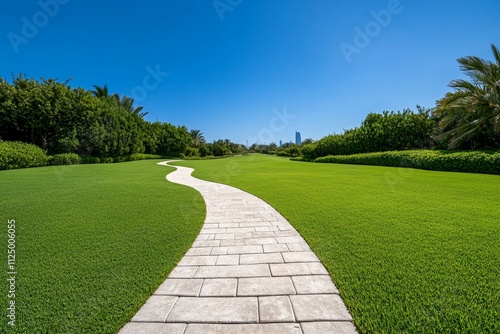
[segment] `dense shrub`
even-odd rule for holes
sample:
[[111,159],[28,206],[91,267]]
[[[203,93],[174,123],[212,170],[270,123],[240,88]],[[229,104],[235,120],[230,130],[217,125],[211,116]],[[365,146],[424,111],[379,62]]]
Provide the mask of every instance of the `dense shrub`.
[[50,157],[50,164],[53,165],[71,165],[78,164],[82,163],[82,158],[78,155],[74,153],[64,153],[62,154],[58,154]]
[[225,158],[227,156],[222,156],[216,157],[212,155],[208,155],[203,157],[197,156],[189,156],[191,157],[186,156],[183,154],[181,154],[180,157],[180,159],[187,160],[208,160]]
[[389,166],[398,167],[408,167],[431,170],[496,174],[500,174],[500,152],[486,151],[464,151],[460,152],[452,151],[413,150],[411,151],[399,151],[381,152],[349,155],[327,156],[315,159],[314,162],[329,163],[337,163],[367,165]]
[[112,162],[121,162],[134,161],[152,159],[161,159],[162,157],[163,156],[150,154],[136,153],[137,154],[133,154],[124,156],[115,157]]
[[401,112],[391,112],[385,111],[381,114],[372,113],[368,114],[360,127],[344,131],[344,134],[335,134],[324,137],[301,152],[306,159],[312,160],[316,158],[331,155],[346,155],[363,153],[400,150],[421,149],[435,148],[436,143],[434,139],[437,129],[437,121],[431,117],[432,110],[418,107],[418,112],[414,112],[408,109],[406,109]]
[[288,147],[277,151],[276,153],[279,157],[280,156],[297,157],[300,153],[301,148],[297,145],[296,146],[295,144]]
[[0,170],[43,166],[47,165],[49,158],[43,150],[35,145],[19,142],[9,142],[0,140]]

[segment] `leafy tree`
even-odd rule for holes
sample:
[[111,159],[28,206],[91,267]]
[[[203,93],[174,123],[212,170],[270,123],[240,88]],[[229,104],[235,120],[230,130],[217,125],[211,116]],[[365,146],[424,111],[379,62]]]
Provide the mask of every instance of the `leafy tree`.
[[307,138],[303,140],[301,144],[302,146],[306,145],[311,144],[315,141],[314,140],[310,138]]
[[460,79],[452,81],[449,86],[455,89],[455,92],[449,93],[437,103],[436,115],[440,120],[439,124],[443,133],[438,137],[446,141],[449,149],[466,148],[500,148],[500,51],[493,43],[491,47],[494,58],[494,62],[473,56],[459,58],[460,69],[472,80],[468,81]]
[[418,113],[407,109],[402,112],[393,112],[385,111],[381,114],[373,113],[369,113],[359,128],[345,130],[343,134],[335,134],[327,136],[312,144],[308,144],[308,148],[301,152],[310,159],[328,155],[344,155],[382,151],[415,149],[432,148],[435,144],[433,138],[436,133],[436,120],[432,116],[433,109],[427,109],[417,106]]

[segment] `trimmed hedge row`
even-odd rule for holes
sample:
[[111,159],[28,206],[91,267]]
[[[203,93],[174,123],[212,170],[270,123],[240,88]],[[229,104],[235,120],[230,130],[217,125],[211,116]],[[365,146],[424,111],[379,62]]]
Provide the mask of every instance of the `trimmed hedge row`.
[[58,154],[50,157],[50,165],[71,165],[78,164],[82,163],[82,158],[78,155],[74,153],[66,153],[62,154]]
[[21,142],[9,142],[0,140],[0,170],[33,167],[44,166],[48,164],[49,158],[44,151],[40,148],[38,146]]
[[39,167],[49,165],[66,165],[83,164],[106,163],[121,162],[151,159],[159,159],[164,158],[160,155],[144,154],[134,154],[112,158],[112,157],[103,158],[87,156],[80,156],[74,153],[70,153],[58,154],[53,156],[49,156],[42,149],[35,145],[21,142],[4,141],[0,140],[0,170],[15,169],[33,167]]
[[412,150],[408,151],[392,151],[349,155],[329,156],[321,157],[314,160],[314,162],[325,163],[335,163],[384,166],[417,168],[421,169],[443,171],[463,172],[493,174],[500,174],[500,152],[476,151],[463,151],[459,152],[449,151],[427,150]]

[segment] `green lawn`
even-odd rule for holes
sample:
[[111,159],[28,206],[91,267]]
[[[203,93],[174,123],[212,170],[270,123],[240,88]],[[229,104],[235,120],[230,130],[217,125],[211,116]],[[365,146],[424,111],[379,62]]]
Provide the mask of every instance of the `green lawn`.
[[[3,281],[1,333],[116,333],[137,311],[180,260],[198,234],[204,219],[204,205],[201,195],[193,189],[173,184],[165,180],[165,175],[173,170],[150,160],[126,163],[51,167],[6,171],[0,171],[0,218],[3,226],[1,244]],[[7,305],[7,223],[9,219],[16,219],[16,289],[16,332],[7,325],[6,311]]]
[[194,175],[200,178],[229,184],[253,193],[277,208],[299,231],[329,270],[357,324],[362,333],[500,333],[500,176],[426,171],[400,168],[294,162],[282,158],[257,155],[216,160],[182,162],[177,164],[196,168]]

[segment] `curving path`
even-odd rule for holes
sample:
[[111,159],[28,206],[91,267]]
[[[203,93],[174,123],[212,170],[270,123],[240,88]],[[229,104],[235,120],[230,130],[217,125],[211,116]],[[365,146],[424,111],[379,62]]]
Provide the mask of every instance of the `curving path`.
[[[327,271],[306,243],[285,218],[263,200],[234,187],[200,180],[191,176],[192,168],[174,166],[177,170],[167,175],[167,180],[194,188],[201,193],[206,203],[206,218],[202,230],[190,249],[165,281],[126,326],[121,330],[119,334],[160,333],[184,334],[233,333],[251,334],[262,333],[284,334],[337,333],[357,333],[351,317]],[[167,166],[168,162],[158,163]]]

